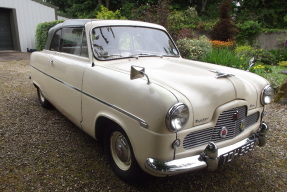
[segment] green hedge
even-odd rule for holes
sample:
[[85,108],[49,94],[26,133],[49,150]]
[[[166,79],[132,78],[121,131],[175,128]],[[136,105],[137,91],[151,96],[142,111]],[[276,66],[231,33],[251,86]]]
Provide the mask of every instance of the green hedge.
[[56,21],[46,22],[38,24],[36,30],[36,49],[39,51],[43,50],[45,47],[48,35],[48,33],[49,29],[59,23],[63,22],[63,20],[58,20]]

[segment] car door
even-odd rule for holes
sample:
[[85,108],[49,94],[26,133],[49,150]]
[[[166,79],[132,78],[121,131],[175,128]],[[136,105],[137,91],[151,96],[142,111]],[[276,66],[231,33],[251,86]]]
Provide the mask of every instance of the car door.
[[59,51],[55,53],[51,61],[50,72],[51,78],[49,84],[50,87],[49,92],[50,90],[49,96],[53,102],[53,105],[74,123],[80,127],[80,122],[82,121],[81,108],[81,97],[82,81],[83,75],[85,68],[89,63],[89,59],[86,52],[84,52],[82,48],[85,47],[86,41],[85,33],[84,28],[63,28],[61,38]]

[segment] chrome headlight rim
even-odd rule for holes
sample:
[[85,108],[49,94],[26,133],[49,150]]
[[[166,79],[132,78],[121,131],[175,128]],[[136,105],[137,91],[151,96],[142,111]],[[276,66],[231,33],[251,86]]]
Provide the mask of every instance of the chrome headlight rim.
[[185,126],[189,118],[189,109],[187,105],[183,103],[176,103],[170,108],[166,116],[166,125],[169,130],[173,132],[177,132],[183,129]]
[[265,86],[261,93],[261,103],[262,105],[266,105],[270,104],[273,100],[274,96],[274,89],[270,86],[272,85],[269,85]]

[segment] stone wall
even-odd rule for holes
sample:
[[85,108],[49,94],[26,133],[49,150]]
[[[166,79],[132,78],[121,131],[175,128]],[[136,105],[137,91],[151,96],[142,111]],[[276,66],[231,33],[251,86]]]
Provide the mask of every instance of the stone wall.
[[268,50],[274,49],[278,48],[278,42],[285,40],[286,42],[287,38],[287,32],[271,32],[269,33],[262,33],[257,37],[256,41],[256,45],[257,45],[261,48]]

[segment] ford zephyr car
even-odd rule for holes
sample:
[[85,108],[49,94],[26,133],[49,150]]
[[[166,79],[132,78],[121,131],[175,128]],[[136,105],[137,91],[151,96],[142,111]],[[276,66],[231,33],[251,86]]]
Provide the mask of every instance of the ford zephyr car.
[[273,90],[267,80],[250,72],[207,63],[183,59],[180,54],[174,42],[164,27],[154,24],[136,21],[114,20],[67,20],[51,28],[48,33],[47,45],[43,51],[35,52],[31,55],[31,79],[37,90],[40,103],[45,109],[52,105],[71,121],[89,135],[103,143],[112,170],[122,179],[129,182],[137,181],[145,175],[168,176],[201,169],[215,170],[221,165],[231,161],[253,150],[255,146],[264,146],[267,139],[268,125],[263,121],[265,113],[265,106],[271,102],[273,97]]

